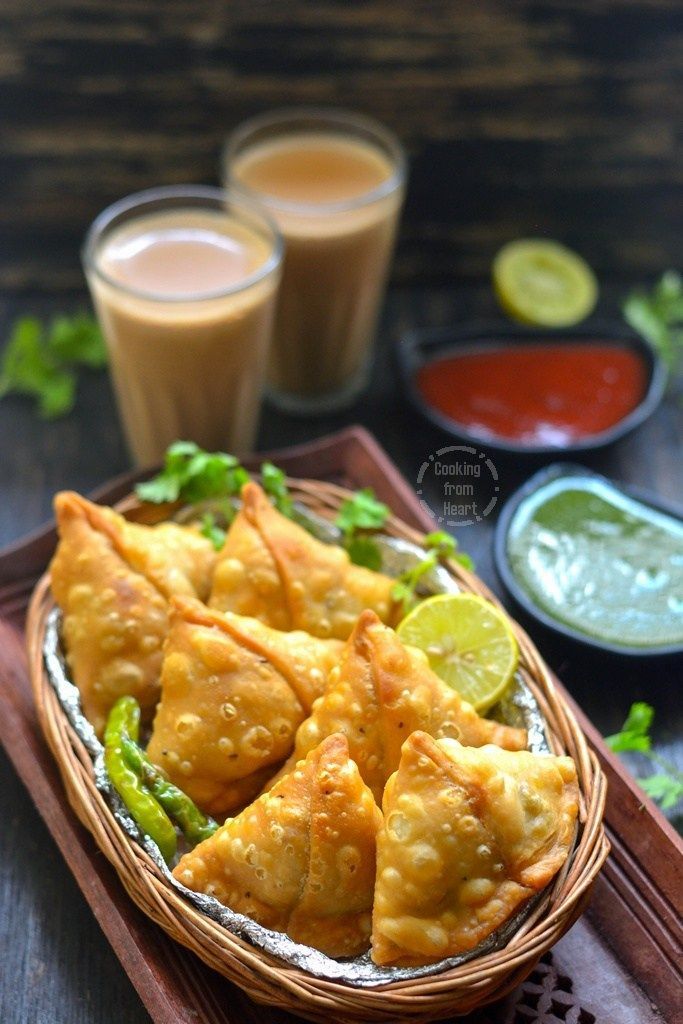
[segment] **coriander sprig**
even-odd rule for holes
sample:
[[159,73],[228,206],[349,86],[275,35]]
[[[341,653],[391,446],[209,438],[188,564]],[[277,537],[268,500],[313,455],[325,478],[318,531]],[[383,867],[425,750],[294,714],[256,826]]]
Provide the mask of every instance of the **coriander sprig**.
[[[225,542],[226,530],[235,515],[235,499],[239,497],[242,487],[252,477],[235,456],[220,452],[206,452],[193,442],[177,441],[168,448],[161,471],[154,477],[135,486],[136,494],[141,500],[156,504],[185,502],[191,505],[209,501],[220,506],[202,510],[200,531],[219,551]],[[382,529],[391,514],[388,506],[377,499],[371,488],[363,488],[343,501],[334,522],[341,532],[343,545],[353,563],[377,571],[382,568],[382,554],[376,539],[368,532]],[[448,534],[438,531],[427,535],[425,539],[426,554],[424,559],[399,577],[394,587],[394,598],[407,606],[414,598],[420,580],[443,558],[452,558],[471,569],[472,563],[468,556],[457,551],[457,543]],[[280,512],[291,519],[295,516],[293,501],[287,486],[285,473],[269,461],[261,465],[261,481],[264,489]]]
[[659,353],[666,364],[670,377],[673,378],[680,366],[680,361],[683,356],[683,280],[677,271],[670,270],[665,272],[650,293],[641,290],[631,293],[626,299],[622,308],[623,315],[630,326],[638,333],[645,337]]
[[342,503],[334,523],[341,530],[343,543],[353,563],[377,571],[382,568],[382,558],[381,551],[375,540],[364,531],[380,529],[386,522],[390,513],[389,508],[376,498],[371,488],[365,488],[356,492],[353,496]]
[[200,531],[203,536],[210,540],[215,550],[220,551],[224,544],[227,533],[226,529],[219,524],[214,513],[207,511],[202,515]]
[[286,476],[284,471],[269,462],[263,462],[261,468],[261,479],[264,491],[271,497],[276,508],[284,515],[291,519],[293,510],[293,502],[286,483]]
[[[200,502],[220,500],[218,511],[222,520],[229,526],[236,513],[233,501],[238,497],[244,484],[251,479],[249,472],[241,465],[236,457],[222,452],[208,453],[193,442],[177,440],[167,450],[162,469],[156,476],[135,486],[136,494],[141,500],[155,504],[180,501],[195,504]],[[291,518],[293,503],[286,484],[286,477],[283,471],[269,462],[264,462],[261,467],[262,485],[279,511]],[[201,533],[209,539],[218,551],[223,546],[226,530],[213,510],[206,510],[201,517]]]
[[663,770],[645,777],[636,776],[636,780],[646,794],[659,804],[665,810],[673,808],[683,797],[683,774],[673,765],[652,750],[650,731],[654,717],[654,710],[647,702],[634,702],[619,733],[606,737],[606,742],[614,752],[630,751],[642,754],[653,764]]
[[457,541],[445,531],[435,531],[426,535],[423,542],[427,552],[423,559],[402,573],[393,587],[392,596],[395,601],[402,603],[406,613],[415,601],[418,587],[423,578],[437,566],[443,559],[450,559],[454,560],[464,567],[471,570],[474,566],[471,558],[466,553],[458,551]]
[[250,479],[249,473],[241,466],[236,457],[222,452],[208,453],[191,441],[176,441],[167,449],[162,470],[155,477],[136,486],[136,493],[142,500],[156,504],[182,500],[191,503],[214,498],[229,498],[238,495],[243,484]]
[[89,314],[79,313],[72,316],[56,316],[47,327],[34,317],[23,317],[14,322],[0,362],[0,398],[12,393],[26,395],[36,400],[40,417],[54,419],[71,412],[75,402],[77,383],[77,370],[80,365],[96,370],[107,365],[107,355],[100,329],[96,321]]

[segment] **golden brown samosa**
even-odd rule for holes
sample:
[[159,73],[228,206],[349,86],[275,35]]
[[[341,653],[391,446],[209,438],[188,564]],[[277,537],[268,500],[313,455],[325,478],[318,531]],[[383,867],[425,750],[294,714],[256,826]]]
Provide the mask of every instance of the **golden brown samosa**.
[[479,748],[465,747],[453,740],[434,740],[424,732],[416,732],[405,742],[398,770],[387,783],[383,801],[384,823],[378,835],[377,874],[373,914],[372,959],[379,965],[422,965],[473,949],[511,916],[532,895],[544,888],[565,862],[573,843],[578,807],[578,788],[575,766],[571,758],[536,755],[526,751],[512,752],[490,745]]
[[219,816],[242,806],[258,792],[279,763],[292,751],[295,732],[342,646],[340,642],[313,638],[301,632],[283,634],[256,621],[217,612],[194,600],[176,598],[171,600],[171,620],[161,673],[161,696],[147,753],[205,811]]
[[397,609],[391,597],[393,582],[389,577],[352,564],[345,550],[335,545],[324,544],[275,509],[257,484],[250,482],[242,488],[242,508],[229,529],[223,549],[219,554],[209,604],[215,608],[257,618],[269,625],[282,630],[302,629],[314,636],[347,639],[361,610],[373,608],[383,621],[390,622],[396,617]]
[[101,736],[109,709],[120,695],[131,694],[140,702],[144,718],[150,718],[158,697],[162,644],[168,628],[167,598],[174,593],[196,596],[207,596],[215,557],[212,545],[193,529],[170,522],[152,527],[131,523],[112,510],[92,503],[73,492],[58,493],[54,503],[60,541],[50,567],[52,592],[63,613],[63,636],[72,677],[80,692],[84,714]]
[[341,640],[317,638],[300,629],[285,632],[269,627],[257,619],[228,612],[222,613],[202,607],[202,612],[206,617],[220,616],[221,627],[242,645],[267,658],[289,682],[306,713],[310,713],[314,701],[324,693],[329,673],[338,663],[345,646]]
[[349,756],[346,740],[338,734],[327,738],[271,790],[225,824],[212,836],[182,858],[173,872],[176,879],[192,890],[214,896],[221,903],[271,929],[286,933],[294,940],[314,947],[333,957],[357,955],[368,947],[375,872],[376,835],[383,816]]
[[330,674],[325,693],[314,705],[311,715],[297,730],[294,752],[282,771],[287,771],[295,761],[303,757],[326,736],[334,732],[342,732],[348,738],[351,756],[380,804],[386,780],[398,767],[402,743],[414,730],[421,729],[436,737],[453,737],[476,747],[490,742],[512,749],[524,749],[527,739],[525,731],[479,717],[473,708],[435,674],[421,651],[403,644],[392,629],[382,624],[374,612],[368,610],[361,615],[338,664]]

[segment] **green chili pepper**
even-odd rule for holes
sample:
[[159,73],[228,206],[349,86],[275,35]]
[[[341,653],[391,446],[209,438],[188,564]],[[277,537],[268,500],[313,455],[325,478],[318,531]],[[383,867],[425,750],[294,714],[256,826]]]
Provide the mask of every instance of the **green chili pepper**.
[[136,773],[128,766],[123,755],[123,745],[126,740],[133,741],[139,736],[140,709],[136,699],[124,695],[117,701],[110,712],[105,731],[105,742],[104,761],[111,782],[142,832],[147,834],[157,845],[164,859],[169,862],[176,852],[177,838],[173,824],[154,796],[150,793]]
[[194,846],[210,836],[217,830],[218,826],[216,822],[202,813],[185,793],[166,778],[164,772],[152,763],[144,752],[129,736],[122,740],[121,748],[124,760],[129,768],[138,776],[170,817],[176,821],[189,843]]

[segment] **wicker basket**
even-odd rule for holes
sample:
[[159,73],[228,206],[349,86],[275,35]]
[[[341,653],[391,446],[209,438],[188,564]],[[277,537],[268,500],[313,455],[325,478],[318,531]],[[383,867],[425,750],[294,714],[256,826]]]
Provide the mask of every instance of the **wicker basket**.
[[[167,883],[148,855],[122,831],[94,781],[91,759],[64,713],[43,667],[42,646],[46,617],[54,605],[47,573],[36,587],[28,614],[27,637],[30,669],[39,719],[48,743],[58,764],[71,806],[117,872],[131,899],[172,937],[195,952],[202,960],[240,987],[255,1001],[280,1008],[318,1022],[425,1022],[466,1013],[509,992],[528,975],[541,955],[560,938],[584,910],[592,884],[610,849],[602,827],[606,781],[571,712],[553,686],[547,667],[522,628],[513,623],[520,650],[520,669],[545,715],[549,741],[554,752],[570,754],[576,763],[580,790],[580,824],[574,851],[542,901],[503,948],[431,977],[385,984],[377,988],[359,988],[313,976],[260,951],[198,911]],[[335,485],[311,481],[291,480],[293,496],[318,514],[332,516],[349,492]],[[448,567],[463,589],[498,602],[477,577],[453,563]],[[419,544],[422,535],[392,517],[385,532]],[[129,515],[150,522],[149,507],[141,509],[132,497],[118,506]]]

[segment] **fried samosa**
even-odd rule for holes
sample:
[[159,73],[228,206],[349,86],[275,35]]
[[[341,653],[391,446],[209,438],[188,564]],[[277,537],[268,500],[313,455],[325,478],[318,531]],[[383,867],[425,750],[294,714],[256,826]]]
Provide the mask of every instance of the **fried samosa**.
[[[257,619],[226,612],[212,612],[220,618],[221,626],[241,644],[266,658],[287,679],[298,698],[307,715],[311,712],[313,703],[324,693],[329,673],[339,663],[345,644],[339,640],[314,637],[302,630],[284,632],[271,628]],[[202,606],[204,615],[211,619],[212,611]],[[199,606],[196,602],[195,614],[199,614]]]
[[314,636],[347,639],[361,610],[373,608],[383,621],[391,622],[398,612],[391,596],[393,582],[389,577],[352,564],[346,552],[341,547],[320,542],[273,507],[259,486],[251,481],[242,488],[242,508],[229,529],[224,546],[218,557],[209,605],[218,609],[256,618],[280,630],[302,629]]
[[315,704],[311,715],[297,730],[294,752],[282,771],[287,772],[295,761],[303,757],[326,736],[339,731],[347,737],[352,758],[357,764],[364,780],[380,804],[386,781],[399,765],[402,742],[414,731],[420,729],[435,737],[452,737],[474,746],[492,743],[514,750],[525,748],[526,732],[482,718],[435,674],[422,651],[404,645],[393,630],[382,624],[375,613],[369,610],[361,615],[337,666],[331,671],[325,693]]
[[218,816],[240,807],[256,795],[278,765],[292,750],[295,732],[343,645],[337,641],[317,639],[300,632],[284,634],[257,621],[209,609],[196,600],[174,598],[170,605],[170,625],[161,673],[161,696],[148,749],[149,757],[205,811]]
[[207,596],[216,555],[210,543],[192,528],[167,522],[153,527],[130,523],[111,509],[95,505],[73,492],[63,492],[55,498],[55,512],[60,540],[50,567],[52,592],[63,613],[63,634],[71,675],[80,692],[84,714],[101,736],[109,709],[121,695],[130,694],[140,702],[144,718],[149,719],[158,698],[163,641],[168,629],[167,600],[174,593],[195,596]]
[[404,744],[399,768],[387,784],[383,800],[384,824],[378,835],[377,874],[373,914],[372,959],[379,965],[421,965],[471,950],[505,922],[532,895],[544,888],[565,862],[574,839],[578,806],[578,787],[574,763],[570,757],[539,756],[528,752],[509,752],[489,744],[481,748],[465,747],[451,739],[435,740],[423,732],[415,732]]
[[333,957],[353,956],[368,948],[375,872],[376,835],[383,816],[349,756],[345,737],[336,735],[327,738],[271,790],[225,824],[212,836],[182,858],[172,874],[189,889],[211,895],[234,911],[247,915],[264,926],[288,934],[293,940],[312,946]]

